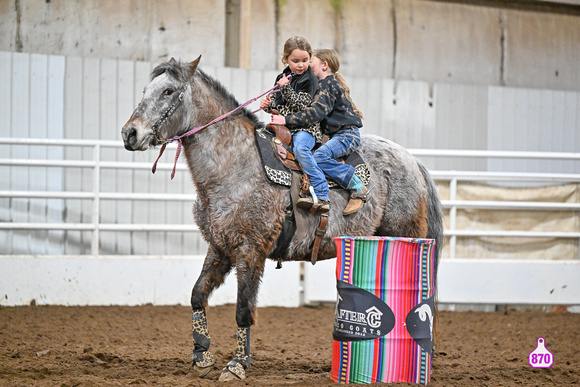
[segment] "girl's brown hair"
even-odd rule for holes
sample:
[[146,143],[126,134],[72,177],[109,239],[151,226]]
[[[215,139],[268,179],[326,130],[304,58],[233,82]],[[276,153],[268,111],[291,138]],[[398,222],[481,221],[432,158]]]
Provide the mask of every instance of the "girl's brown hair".
[[301,36],[293,36],[286,41],[284,45],[283,51],[283,55],[281,60],[282,64],[286,64],[285,61],[295,49],[297,49],[308,52],[308,53],[311,58],[313,54],[311,46],[307,39]]
[[365,119],[364,118],[362,111],[360,111],[352,100],[350,94],[350,89],[347,85],[343,77],[339,72],[340,63],[338,53],[333,49],[316,49],[313,55],[320,59],[322,62],[326,62],[339,84],[343,87],[345,91],[345,95],[347,99],[352,105],[355,112],[361,119]]

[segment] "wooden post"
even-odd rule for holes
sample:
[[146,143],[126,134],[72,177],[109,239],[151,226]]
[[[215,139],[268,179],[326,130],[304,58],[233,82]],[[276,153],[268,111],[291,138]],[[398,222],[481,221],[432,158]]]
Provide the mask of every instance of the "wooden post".
[[241,0],[240,8],[239,41],[239,68],[249,68],[251,64],[251,0]]

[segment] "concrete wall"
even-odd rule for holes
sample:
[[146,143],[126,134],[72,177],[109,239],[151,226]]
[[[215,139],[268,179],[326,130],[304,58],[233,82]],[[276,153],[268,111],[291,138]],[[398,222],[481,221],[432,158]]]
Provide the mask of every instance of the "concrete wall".
[[225,1],[201,0],[66,0],[40,1],[36,0],[0,0],[0,46],[3,50],[85,57],[95,57],[151,61],[157,61],[173,56],[177,58],[189,59],[202,53],[216,63],[224,64]]
[[[143,305],[149,303],[156,305],[189,305],[190,291],[203,265],[203,256],[161,257],[38,257],[0,257],[0,306],[43,305]],[[505,260],[444,259],[440,262],[438,280],[439,292],[438,303],[567,305],[570,312],[579,312],[580,298],[580,285],[577,279],[580,275],[580,261],[561,261],[557,262]],[[267,261],[263,278],[258,293],[258,306],[263,307],[273,306],[296,307],[303,303],[336,302],[335,259],[316,262],[315,266],[305,263],[302,271],[299,262],[286,262],[281,270],[275,270],[275,262]],[[209,306],[236,303],[237,286],[235,273],[230,273],[222,286],[214,291],[209,299]],[[304,283],[299,279],[304,271]]]
[[[573,14],[566,15],[560,5],[544,6],[540,9],[510,8],[419,0],[286,0],[241,0],[250,11],[250,43],[249,68],[257,70],[276,70],[281,66],[279,60],[283,42],[291,35],[299,34],[308,38],[314,47],[336,47],[341,54],[342,72],[350,76],[467,84],[524,87],[566,90],[580,90],[580,15],[580,6],[566,6]],[[49,0],[0,0],[0,50],[74,56],[137,60],[156,62],[173,56],[189,60],[202,53],[206,66],[224,66],[226,33],[225,22],[226,0]]]

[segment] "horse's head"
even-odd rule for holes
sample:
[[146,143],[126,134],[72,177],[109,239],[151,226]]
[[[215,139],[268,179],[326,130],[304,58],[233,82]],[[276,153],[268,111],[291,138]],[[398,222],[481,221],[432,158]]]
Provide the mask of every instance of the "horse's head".
[[201,57],[190,63],[181,63],[172,58],[169,62],[162,63],[153,70],[151,82],[145,87],[141,101],[123,128],[121,132],[125,148],[131,151],[144,151],[151,145],[156,146],[165,139],[178,135],[180,131],[187,127],[187,112],[191,110],[191,98],[186,97],[191,95],[191,81]]

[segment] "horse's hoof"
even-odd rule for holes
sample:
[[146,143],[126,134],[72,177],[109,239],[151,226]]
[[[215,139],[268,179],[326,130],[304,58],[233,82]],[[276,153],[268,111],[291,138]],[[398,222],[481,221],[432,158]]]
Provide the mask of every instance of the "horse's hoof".
[[224,369],[223,369],[219,379],[219,381],[224,381],[241,380],[245,379],[245,371],[243,366],[239,363],[234,361],[230,361]]
[[194,372],[196,373],[198,377],[202,378],[206,376],[211,370],[212,369],[212,365],[204,367],[198,366],[199,365],[194,365],[193,368]]
[[212,368],[215,363],[214,357],[212,353],[208,351],[204,352],[201,360],[197,360],[197,357],[194,353],[193,358],[194,363],[193,368],[194,370],[200,378],[204,377],[210,372]]
[[245,375],[244,375],[241,377],[233,373],[227,369],[224,369],[221,374],[219,380],[219,381],[226,382],[236,380],[241,380],[245,379]]

